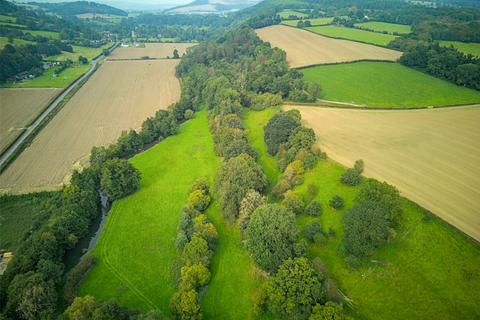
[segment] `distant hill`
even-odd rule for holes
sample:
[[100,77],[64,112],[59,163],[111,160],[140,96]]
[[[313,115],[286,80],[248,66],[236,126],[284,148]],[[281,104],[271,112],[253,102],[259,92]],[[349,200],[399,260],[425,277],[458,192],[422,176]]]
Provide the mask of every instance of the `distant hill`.
[[260,2],[262,0],[196,0],[191,3],[186,5],[175,7],[166,11],[166,13],[179,14],[219,14],[231,12],[235,12],[254,5]]
[[107,5],[93,2],[85,1],[77,1],[73,2],[47,3],[34,2],[28,3],[42,8],[47,11],[55,13],[62,16],[72,16],[74,15],[91,13],[96,14],[105,14],[121,16],[127,16],[128,13],[120,9]]

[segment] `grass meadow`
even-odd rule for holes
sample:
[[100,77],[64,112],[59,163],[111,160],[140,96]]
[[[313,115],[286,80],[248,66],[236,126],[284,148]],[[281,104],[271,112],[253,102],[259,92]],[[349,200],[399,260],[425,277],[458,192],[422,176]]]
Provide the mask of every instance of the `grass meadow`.
[[[35,44],[35,42],[28,41],[23,39],[13,39],[13,44],[16,45],[20,45]],[[3,49],[8,42],[8,38],[6,37],[0,37],[0,49]]]
[[390,34],[396,33],[399,34],[407,34],[411,33],[411,26],[409,25],[398,24],[382,22],[372,21],[368,22],[358,23],[354,26],[364,29],[376,32],[386,32]]
[[455,47],[455,48],[464,53],[473,55],[477,57],[480,57],[480,43],[468,43],[456,41],[445,41],[441,40],[443,41],[437,41],[443,46],[449,47],[451,46]]
[[[359,268],[353,269],[347,267],[344,261],[342,242],[343,233],[342,224],[342,217],[345,211],[352,206],[359,187],[349,187],[340,183],[340,177],[345,168],[332,160],[319,161],[315,168],[305,174],[305,183],[293,190],[307,199],[307,186],[313,183],[319,188],[314,198],[322,204],[324,213],[318,218],[302,215],[298,216],[297,221],[302,234],[305,225],[315,219],[319,220],[325,232],[334,228],[336,235],[329,238],[326,244],[321,245],[309,244],[308,256],[313,259],[319,258],[326,269],[329,277],[334,280],[339,288],[351,301],[350,311],[355,318],[363,319],[474,319],[480,312],[480,297],[477,293],[480,289],[480,246],[442,221],[432,216],[407,199],[403,200],[404,220],[395,240],[383,247]],[[250,121],[245,122],[250,134],[258,140],[263,139],[263,121],[273,114],[271,110],[265,110],[249,117],[263,120],[257,123]],[[341,210],[332,210],[327,203],[334,195],[340,195],[345,201],[345,208]],[[269,157],[262,152],[265,148],[255,148],[263,157]]]
[[[306,19],[302,21],[310,21],[310,22],[312,26],[327,25],[332,23],[334,18],[332,17],[323,17],[325,18],[320,18]],[[283,23],[282,24],[295,27],[299,24],[297,23],[301,20],[285,20],[281,22]]]
[[64,51],[59,55],[49,57],[45,60],[58,61],[64,61],[68,59],[72,60],[74,62],[78,62],[78,58],[81,56],[86,57],[90,61],[102,53],[103,49],[109,48],[112,44],[110,43],[105,45],[98,48],[94,48],[78,46],[72,46],[74,52],[72,53]]
[[480,92],[450,83],[396,63],[382,62],[357,62],[354,63],[318,66],[300,70],[308,81],[319,83],[322,88],[322,99],[378,107],[416,107],[470,104],[480,102]]
[[25,33],[29,33],[33,35],[34,36],[40,36],[52,39],[60,39],[60,35],[59,32],[50,31],[38,30],[21,30],[25,32]]
[[11,83],[6,84],[5,87],[16,88],[65,88],[73,82],[79,77],[83,74],[88,71],[91,66],[90,64],[83,65],[77,63],[72,66],[62,71],[58,76],[54,77],[55,69],[57,68],[52,68],[46,71],[40,76],[33,79],[19,82]]
[[[176,289],[172,269],[178,254],[175,244],[176,230],[179,222],[180,210],[185,205],[188,192],[195,180],[202,177],[207,177],[213,185],[214,177],[220,164],[220,159],[214,154],[213,140],[208,128],[206,111],[198,112],[194,119],[181,126],[180,133],[165,140],[145,152],[134,157],[130,162],[141,171],[142,177],[141,188],[133,195],[115,202],[109,214],[104,231],[93,252],[98,258],[98,262],[81,286],[80,294],[90,294],[101,300],[116,298],[121,304],[138,309],[159,309],[165,316],[169,316],[169,302]],[[248,319],[253,316],[251,298],[259,283],[253,276],[253,262],[241,245],[238,228],[225,223],[216,203],[206,212],[215,225],[219,235],[218,244],[211,267],[212,280],[202,300],[204,313],[208,319]]]
[[302,12],[294,10],[285,10],[277,14],[283,19],[289,19],[290,16],[295,16],[299,18],[303,18],[308,16],[308,15]]
[[393,35],[374,32],[351,28],[330,25],[328,26],[317,26],[304,28],[318,34],[334,38],[350,40],[382,46],[385,46],[397,37]]

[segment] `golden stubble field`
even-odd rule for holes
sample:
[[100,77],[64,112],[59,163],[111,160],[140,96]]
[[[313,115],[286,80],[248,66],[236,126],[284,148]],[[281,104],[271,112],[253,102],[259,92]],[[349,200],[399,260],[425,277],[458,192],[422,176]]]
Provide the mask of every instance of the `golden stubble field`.
[[347,166],[352,166],[355,160],[363,159],[365,163],[365,175],[395,185],[403,195],[429,210],[475,239],[480,241],[480,105],[475,107],[448,108],[442,109],[386,111],[376,110],[360,110],[294,106],[289,106],[285,109],[294,108],[300,110],[303,120],[317,132],[321,148],[333,159]]
[[62,90],[53,88],[45,89],[18,89],[0,88],[0,152],[3,152],[23,131],[30,123],[47,107],[48,103]]
[[395,61],[401,56],[401,52],[366,44],[345,40],[334,39],[318,35],[308,31],[282,25],[275,25],[255,30],[257,34],[263,41],[269,42],[273,47],[277,47],[285,51],[287,55],[287,61],[292,68],[302,67],[322,64],[348,62],[363,60],[376,60]]
[[194,46],[194,43],[145,43],[145,47],[119,47],[112,52],[108,59],[110,60],[133,59],[140,59],[143,57],[147,56],[150,58],[161,59],[169,57],[172,58],[174,49],[178,50],[180,56],[186,53],[187,49]]
[[87,163],[90,150],[94,146],[102,146],[115,142],[123,130],[139,128],[144,120],[160,109],[165,109],[180,98],[180,85],[174,71],[179,60],[157,60],[139,61],[107,61],[100,68],[48,124],[38,135],[33,142],[0,176],[0,191],[16,193],[56,189],[68,180],[73,168],[82,166]]

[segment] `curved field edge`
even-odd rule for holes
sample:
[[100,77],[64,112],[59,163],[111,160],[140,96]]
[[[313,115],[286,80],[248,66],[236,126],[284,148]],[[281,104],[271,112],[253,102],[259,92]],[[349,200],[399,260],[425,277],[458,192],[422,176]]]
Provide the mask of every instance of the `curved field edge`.
[[[80,295],[90,294],[101,300],[115,299],[121,304],[131,308],[144,310],[157,309],[165,316],[170,316],[169,302],[177,287],[171,270],[178,255],[175,240],[181,209],[185,205],[188,192],[196,179],[206,177],[212,185],[221,160],[214,154],[213,140],[208,128],[206,111],[200,111],[193,119],[182,125],[178,134],[170,137],[145,152],[134,157],[131,162],[142,174],[141,189],[127,198],[115,202],[108,216],[105,228],[93,252],[98,258],[97,263],[87,276],[80,289]],[[252,275],[253,263],[239,241],[239,233],[237,229],[226,225],[215,202],[207,213],[216,227],[219,235],[218,244],[212,264],[212,280],[202,300],[205,315],[209,318],[236,319],[249,319],[252,314],[251,297],[256,289],[257,283]],[[238,286],[244,289],[239,293]],[[238,307],[232,309],[232,304]]]
[[[346,266],[342,252],[342,240],[343,236],[342,215],[352,206],[359,187],[349,187],[340,183],[340,177],[346,168],[330,159],[325,161],[320,161],[316,167],[305,174],[305,182],[294,191],[306,196],[308,184],[315,183],[318,187],[318,192],[315,197],[322,205],[324,214],[318,219],[326,232],[332,227],[337,234],[324,245],[309,245],[308,254],[312,259],[320,258],[330,277],[334,279],[341,290],[352,302],[351,314],[360,319],[473,319],[480,314],[480,297],[477,293],[480,289],[480,245],[407,199],[403,200],[404,221],[394,240],[376,253],[358,269],[351,269]],[[246,118],[251,119],[245,123],[250,136],[255,136],[258,140],[263,139],[263,127],[274,112],[268,109],[260,112],[250,111]],[[328,206],[328,201],[335,195],[339,195],[345,199],[345,209],[335,211]],[[298,225],[303,234],[304,226],[315,218],[301,214],[297,219]],[[275,159],[263,153],[264,148],[256,148],[261,157]]]
[[364,61],[360,62],[325,65],[300,69],[306,80],[320,84],[322,88],[321,99],[345,103],[351,106],[366,107],[378,107],[405,108],[439,106],[450,106],[480,103],[480,92],[456,85],[404,66],[397,63]]

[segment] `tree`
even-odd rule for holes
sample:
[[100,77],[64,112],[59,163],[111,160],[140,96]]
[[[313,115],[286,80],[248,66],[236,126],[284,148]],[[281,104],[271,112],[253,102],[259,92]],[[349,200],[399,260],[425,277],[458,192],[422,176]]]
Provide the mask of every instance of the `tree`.
[[182,267],[181,270],[180,291],[187,291],[193,289],[198,289],[198,288],[206,285],[210,280],[210,272],[203,264],[200,263]]
[[315,220],[311,222],[312,223],[306,225],[305,230],[305,235],[308,240],[312,242],[317,242],[318,238],[322,236],[323,236],[323,231],[320,223],[316,220]]
[[183,251],[182,256],[183,261],[185,266],[196,264],[202,264],[208,266],[213,252],[209,249],[207,241],[201,237],[197,235],[193,235],[190,242],[186,244]]
[[274,272],[283,261],[291,257],[295,256],[295,243],[297,239],[297,232],[294,213],[276,204],[269,204],[257,208],[252,214],[245,233],[246,246],[257,264],[265,270],[269,272]]
[[324,302],[325,298],[325,292],[323,284],[323,276],[317,273],[308,260],[303,258],[288,259],[280,266],[276,274],[267,282],[267,295],[268,307],[277,317],[285,319],[307,319],[310,315],[313,307],[317,304]]
[[364,187],[360,191],[356,199],[357,203],[372,201],[379,207],[385,211],[387,220],[392,227],[396,227],[401,223],[402,205],[400,195],[398,190],[394,187],[385,182],[381,182],[374,180],[368,180]]
[[272,117],[264,128],[264,140],[267,146],[267,150],[270,155],[277,155],[280,145],[287,142],[291,134],[296,128],[300,126],[300,115],[292,110],[287,112],[281,112],[276,114]]
[[56,307],[57,295],[53,283],[50,281],[46,281],[44,275],[40,273],[28,272],[29,273],[16,275],[8,288],[8,302],[6,308],[8,314],[15,318],[28,319],[26,320],[47,319],[53,316]]
[[336,195],[329,201],[330,208],[331,206],[334,209],[340,209],[344,207],[344,200],[340,196]]
[[178,50],[175,48],[173,51],[173,58],[175,59],[179,59],[180,57]]
[[196,291],[192,289],[193,290],[182,290],[175,293],[171,301],[171,309],[175,319],[182,320],[196,320],[202,319],[202,315],[198,297]]
[[360,173],[356,170],[353,168],[349,168],[342,174],[341,178],[341,182],[347,185],[351,186],[355,186],[361,183],[362,179],[362,177]]
[[255,210],[257,208],[262,205],[266,204],[266,197],[261,195],[261,194],[254,190],[249,190],[246,195],[242,200],[240,204],[240,209],[239,214],[238,223],[242,229],[245,229],[248,224],[251,215]]
[[300,195],[291,191],[287,191],[284,196],[284,200],[282,201],[282,205],[289,210],[298,215],[299,214],[303,213],[305,206],[303,201]]
[[94,311],[96,310],[97,304],[92,296],[88,295],[83,297],[76,297],[73,302],[66,310],[64,314],[69,320],[88,320],[92,319]]
[[309,320],[352,320],[352,318],[345,315],[342,306],[333,302],[329,301],[324,305],[318,304],[313,308],[311,316],[310,315]]
[[255,163],[254,159],[247,155],[243,154],[226,161],[220,170],[217,181],[217,188],[220,205],[225,216],[232,219],[237,216],[240,208],[240,201],[244,198],[248,191],[253,190],[260,192],[264,190],[267,184],[266,176],[259,165]]
[[209,195],[207,194],[202,190],[193,190],[189,195],[187,202],[187,204],[200,211],[205,211],[208,207],[210,203],[211,199]]
[[100,183],[102,192],[109,197],[111,201],[130,195],[138,189],[140,185],[140,172],[129,163],[128,161],[119,159],[114,159],[106,161],[102,169]]
[[83,56],[79,56],[78,59],[79,63],[82,64],[88,64],[88,60],[87,58]]
[[313,200],[306,206],[305,211],[308,214],[313,216],[317,216],[321,215],[323,211],[321,205],[319,201]]

